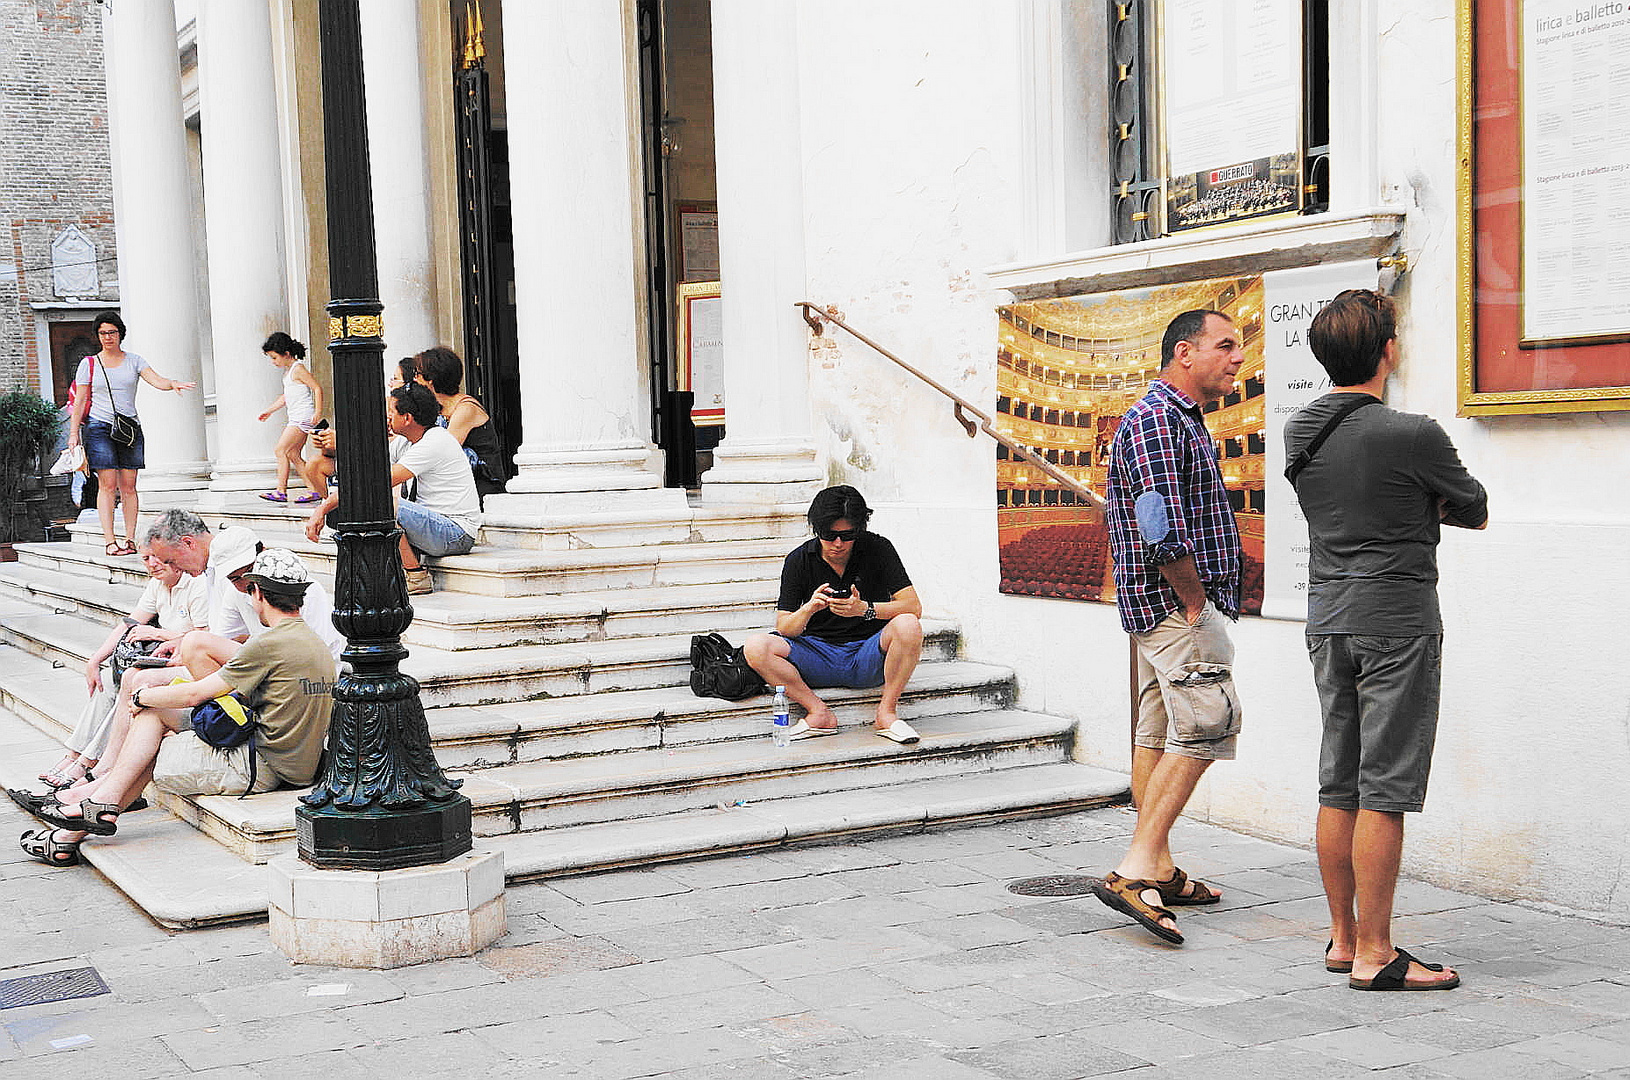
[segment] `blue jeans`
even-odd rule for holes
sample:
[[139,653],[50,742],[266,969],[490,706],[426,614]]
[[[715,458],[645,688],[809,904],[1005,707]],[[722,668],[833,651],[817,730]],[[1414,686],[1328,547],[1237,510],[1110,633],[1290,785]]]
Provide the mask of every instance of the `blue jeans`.
[[428,556],[458,555],[470,552],[476,540],[458,524],[448,517],[404,498],[397,503],[397,519],[411,547]]
[[126,469],[139,470],[145,467],[144,448],[144,436],[139,428],[134,444],[128,447],[115,443],[111,437],[111,423],[86,418],[82,428],[81,443],[85,451],[88,465],[93,470]]

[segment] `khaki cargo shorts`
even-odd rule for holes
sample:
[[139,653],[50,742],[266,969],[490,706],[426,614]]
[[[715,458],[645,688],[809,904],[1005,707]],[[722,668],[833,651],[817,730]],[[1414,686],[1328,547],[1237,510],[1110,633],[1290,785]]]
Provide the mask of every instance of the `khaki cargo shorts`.
[[1208,601],[1198,621],[1191,627],[1180,611],[1174,611],[1147,633],[1131,635],[1137,647],[1138,689],[1138,717],[1134,745],[1207,760],[1233,760],[1242,714],[1231,671],[1235,651],[1227,631],[1227,619]]
[[[252,752],[247,745],[224,752],[207,745],[188,729],[162,738],[154,768],[153,783],[162,790],[179,795],[240,795],[249,790],[250,784],[248,755]],[[253,793],[268,791],[280,785],[279,777],[262,760],[257,763]]]

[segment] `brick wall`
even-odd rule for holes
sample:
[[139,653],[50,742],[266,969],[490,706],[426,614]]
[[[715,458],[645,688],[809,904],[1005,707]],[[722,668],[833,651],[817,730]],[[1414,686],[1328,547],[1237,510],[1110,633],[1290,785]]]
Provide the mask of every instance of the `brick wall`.
[[0,392],[23,387],[40,389],[34,304],[61,302],[53,288],[50,244],[65,227],[76,224],[96,248],[101,300],[117,304],[113,200],[102,48],[102,8],[92,0],[0,0],[0,125]]

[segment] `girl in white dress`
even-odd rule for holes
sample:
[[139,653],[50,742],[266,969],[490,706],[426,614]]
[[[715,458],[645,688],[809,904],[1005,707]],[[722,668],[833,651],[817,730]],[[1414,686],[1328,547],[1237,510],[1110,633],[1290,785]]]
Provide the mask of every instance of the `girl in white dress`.
[[304,457],[304,447],[322,412],[323,395],[320,384],[302,362],[306,354],[306,346],[280,330],[270,335],[262,345],[263,352],[274,365],[284,370],[284,393],[258,417],[264,423],[278,410],[287,408],[287,424],[276,445],[277,489],[261,493],[261,498],[278,503],[288,503],[287,487],[291,467],[300,474],[309,489],[307,493],[295,499],[295,503],[310,503],[320,499],[320,480],[311,475]]

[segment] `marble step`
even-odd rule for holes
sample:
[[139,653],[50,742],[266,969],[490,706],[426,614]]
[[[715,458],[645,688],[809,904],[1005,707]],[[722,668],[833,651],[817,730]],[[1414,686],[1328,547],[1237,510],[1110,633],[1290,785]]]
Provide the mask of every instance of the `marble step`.
[[[448,769],[483,770],[512,765],[661,748],[674,748],[755,738],[767,730],[769,699],[763,696],[740,702],[695,697],[685,685],[629,690],[603,690],[541,700],[434,708],[435,688],[420,691],[438,760]],[[85,702],[82,664],[61,663],[12,646],[0,649],[0,704],[59,736],[71,729]],[[1008,706],[1014,694],[1009,669],[949,660],[929,660],[918,669],[901,700],[900,714],[913,722],[930,716]],[[822,692],[844,728],[869,724],[879,691],[835,689]]]
[[[599,694],[603,692],[685,687],[689,678],[689,633],[540,645],[506,646],[455,652],[422,645],[411,646],[401,668],[420,682],[422,703],[428,708],[524,702]],[[40,603],[41,597],[23,599],[14,593],[0,596],[0,639],[45,661],[61,665],[77,673],[107,637],[114,615],[99,618]],[[959,636],[949,623],[925,621],[925,660],[950,661],[955,656]],[[739,644],[745,633],[733,630],[726,636]],[[966,665],[958,674],[973,673],[979,665]],[[986,669],[1004,679],[1008,677],[1004,669]]]
[[[537,832],[800,796],[867,789],[888,784],[1066,761],[1074,726],[1067,720],[1009,709],[922,717],[913,721],[923,740],[903,748],[856,725],[832,737],[795,743],[783,750],[775,749],[766,731],[758,738],[549,761],[536,761],[481,770],[448,769],[471,802],[473,829],[478,838]],[[249,861],[261,862],[293,848],[296,802],[302,792],[290,790],[241,799],[225,796],[159,797],[166,808]]]
[[[708,807],[657,816],[481,838],[478,849],[503,851],[510,882],[872,835],[887,835],[1007,818],[1056,814],[1125,802],[1126,775],[1068,762],[1053,762],[977,773],[920,779],[880,787]],[[151,810],[122,816],[117,837],[85,843],[83,858],[160,924],[170,929],[185,929],[264,917],[266,909],[266,868],[241,857],[157,805]],[[0,709],[0,783],[18,787],[57,759],[56,743],[14,715]],[[19,874],[36,869],[23,862],[12,868]],[[83,887],[101,887],[92,878]]]
[[[552,644],[647,635],[758,629],[769,624],[778,592],[774,582],[762,581],[577,592],[554,596],[490,597],[444,592],[413,598],[414,618],[403,641],[456,651],[525,644]],[[9,593],[60,610],[75,610],[90,617],[110,619],[128,614],[139,598],[142,586],[120,574],[117,580],[66,573],[42,564],[32,556],[26,561],[0,565],[0,597]],[[327,587],[332,588],[331,576],[319,572]]]
[[[490,545],[541,550],[618,547],[726,540],[783,538],[794,541],[807,536],[804,505],[710,505],[642,510],[635,508],[571,515],[537,515],[503,510],[493,502],[483,516],[483,540]],[[191,495],[194,509],[212,528],[221,523],[243,525],[277,536],[300,535],[311,507],[273,504],[247,493]],[[160,509],[153,496],[143,494],[144,509]]]
[[[511,597],[536,594],[705,583],[778,581],[782,564],[793,543],[781,538],[692,542],[660,545],[540,550],[481,545],[468,554],[426,560],[438,589],[483,595]],[[289,548],[307,559],[313,570],[331,574],[338,551],[330,535],[315,545],[292,533],[262,536],[262,541]],[[70,527],[70,547],[91,553],[82,560],[96,566],[119,561],[105,555],[97,527],[81,521]],[[125,556],[130,567],[140,569],[139,559]]]

